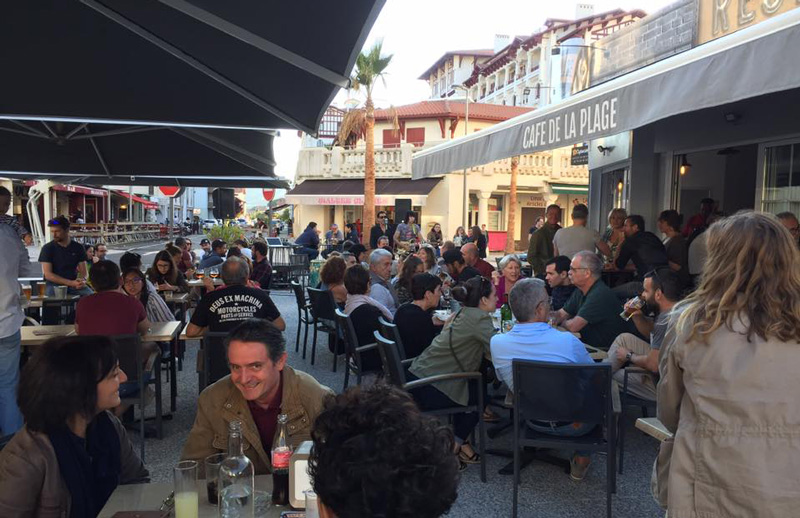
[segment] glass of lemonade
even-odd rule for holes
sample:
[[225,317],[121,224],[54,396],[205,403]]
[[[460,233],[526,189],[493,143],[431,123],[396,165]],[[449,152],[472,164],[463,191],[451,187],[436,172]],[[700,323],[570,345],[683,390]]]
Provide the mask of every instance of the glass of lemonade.
[[174,488],[175,518],[198,518],[198,512],[199,498],[197,486],[198,463],[195,461],[181,461],[174,467]]

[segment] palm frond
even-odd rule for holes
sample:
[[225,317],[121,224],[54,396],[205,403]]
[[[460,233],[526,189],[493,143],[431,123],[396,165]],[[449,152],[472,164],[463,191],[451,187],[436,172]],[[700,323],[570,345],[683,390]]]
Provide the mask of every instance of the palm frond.
[[353,84],[365,87],[369,94],[376,78],[382,77],[390,63],[393,55],[381,56],[383,42],[379,40],[366,52],[363,51],[357,56],[355,73],[352,79]]
[[340,125],[339,131],[335,140],[334,144],[346,147],[353,147],[357,142],[359,138],[363,138],[366,127],[366,110],[361,108],[348,111],[345,115]]

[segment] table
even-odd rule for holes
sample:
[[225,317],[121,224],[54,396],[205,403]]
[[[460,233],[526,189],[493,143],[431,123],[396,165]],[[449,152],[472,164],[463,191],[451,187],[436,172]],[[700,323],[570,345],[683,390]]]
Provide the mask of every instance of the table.
[[[191,287],[195,288],[196,287],[200,287],[200,288],[204,287],[203,280],[201,279],[191,279],[187,280],[187,284]],[[221,277],[216,278],[212,279],[214,286],[220,286],[224,283]]]
[[[163,501],[173,490],[173,483],[154,483],[152,484],[135,484],[118,486],[98,516],[98,518],[111,518],[117,511],[154,511],[159,509]],[[208,504],[205,481],[201,479],[198,483],[199,505],[198,518],[218,518],[218,507]],[[271,475],[258,475],[255,481],[256,490],[271,492],[272,486]],[[282,511],[290,510],[289,506],[272,506],[265,517],[272,518],[279,518]]]
[[39,296],[32,296],[25,307],[32,309],[42,308],[45,301],[50,302],[59,302],[62,304],[72,304],[80,299],[80,295],[68,295],[64,298],[57,298],[53,296],[37,297]]
[[646,418],[638,418],[635,424],[636,428],[653,437],[661,442],[663,442],[668,439],[672,439],[673,435],[656,417],[648,417]]
[[[183,328],[186,321],[190,298],[190,293],[163,292],[165,302],[172,312],[178,306],[180,306],[180,316],[181,328]],[[178,369],[182,370],[184,354],[184,347],[180,340],[178,340],[175,345],[174,354],[177,355],[178,361]]]

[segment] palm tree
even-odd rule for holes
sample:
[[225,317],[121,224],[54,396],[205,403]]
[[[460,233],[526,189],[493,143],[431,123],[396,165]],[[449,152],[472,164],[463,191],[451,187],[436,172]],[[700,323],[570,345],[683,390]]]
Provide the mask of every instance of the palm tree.
[[[372,97],[373,89],[378,78],[383,80],[385,72],[392,59],[392,55],[382,56],[382,41],[378,41],[369,51],[360,53],[357,58],[355,74],[351,78],[352,88],[358,91],[363,87],[366,93],[364,135],[366,144],[365,159],[364,197],[363,223],[365,232],[369,229],[375,220],[375,172],[374,149],[374,106]],[[340,138],[339,141],[344,143],[348,138]]]
[[517,206],[517,180],[519,161],[519,156],[515,156],[511,158],[511,174],[509,198],[509,207],[507,231],[507,239],[505,249],[505,253],[508,254],[514,253],[515,249],[515,241],[514,237],[515,231],[515,225]]

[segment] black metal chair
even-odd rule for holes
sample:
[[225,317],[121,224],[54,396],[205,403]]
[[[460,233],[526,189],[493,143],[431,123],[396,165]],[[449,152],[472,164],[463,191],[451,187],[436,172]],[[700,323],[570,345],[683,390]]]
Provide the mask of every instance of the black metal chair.
[[202,356],[201,362],[202,370],[199,374],[198,379],[198,388],[200,392],[207,387],[230,373],[228,365],[225,340],[228,335],[226,332],[206,332],[201,341],[201,349],[199,352]]
[[306,347],[308,335],[308,327],[312,324],[312,320],[310,316],[310,305],[305,296],[302,285],[296,281],[290,281],[290,286],[295,296],[298,310],[298,321],[295,352],[299,352],[299,344],[301,329],[301,324],[304,328],[304,355]]
[[628,384],[629,374],[637,374],[648,375],[653,378],[654,386],[658,383],[655,374],[640,368],[629,367],[624,370],[624,374],[623,385],[620,393],[621,415],[619,421],[619,463],[618,470],[619,474],[623,474],[624,451],[626,407],[640,407],[644,417],[649,417],[649,410],[652,409],[654,415],[655,413],[657,406],[657,401],[639,397],[630,393],[628,389]]
[[[516,517],[518,513],[518,497],[521,448],[525,446],[548,449],[600,451],[607,453],[606,506],[606,516],[611,517],[611,494],[616,491],[615,448],[615,429],[612,399],[612,380],[610,364],[603,363],[590,365],[580,364],[567,364],[514,359],[512,365],[514,388],[514,482],[512,516]],[[595,428],[586,435],[578,437],[563,437],[537,432],[528,425],[529,421],[542,422],[577,422],[595,424]]]
[[295,254],[293,253],[289,255],[290,269],[290,281],[300,281],[301,285],[305,286],[308,284],[308,280],[310,273],[310,265],[309,256],[305,254]]
[[155,413],[156,431],[158,439],[163,436],[162,413],[161,362],[156,359],[153,363],[153,373],[149,380],[145,380],[144,362],[145,358],[140,335],[135,334],[113,336],[112,338],[115,343],[115,349],[119,362],[120,369],[127,374],[127,383],[138,383],[138,393],[132,396],[120,398],[122,403],[140,407],[139,429],[141,442],[140,447],[140,457],[144,462],[145,456],[145,441],[146,433],[145,429],[146,389],[147,385],[153,385],[155,390]]
[[[311,364],[314,365],[318,331],[322,331],[328,334],[329,346],[333,353],[333,372],[335,372],[337,364],[336,345],[336,341],[338,337],[338,333],[336,321],[336,304],[332,294],[329,290],[324,290],[308,287],[307,290],[309,297],[311,314],[312,314],[313,335],[311,357]],[[306,352],[306,348],[304,343],[303,354],[305,360]]]
[[363,345],[359,344],[353,323],[350,317],[337,308],[335,311],[339,328],[341,330],[345,345],[345,364],[344,391],[349,383],[349,378],[351,371],[356,377],[357,386],[361,384],[362,375],[364,374],[362,365],[363,365],[361,354],[367,351],[376,349],[376,344],[372,343]]
[[[431,385],[444,381],[463,380],[470,384],[475,384],[475,390],[477,394],[477,401],[476,405],[460,406],[455,404],[451,407],[423,412],[430,415],[443,416],[451,416],[456,414],[476,412],[481,414],[484,408],[483,389],[482,385],[483,381],[481,372],[461,372],[431,376],[410,382],[406,381],[404,366],[410,364],[414,359],[401,360],[398,345],[393,341],[385,338],[379,331],[375,331],[376,344],[382,361],[385,379],[391,384],[408,391],[424,386]],[[479,453],[481,461],[481,481],[486,483],[486,454],[485,450],[486,438],[485,422],[480,418],[478,425],[480,438],[479,447]]]
[[291,248],[284,246],[270,246],[268,249],[268,255],[270,263],[273,267],[273,271],[271,281],[271,286],[275,288],[280,288],[287,287],[291,276],[291,264],[290,260]]
[[406,359],[405,349],[397,325],[387,321],[381,316],[379,319],[379,324],[381,327],[381,333],[384,338],[394,341],[397,346],[401,361]]

